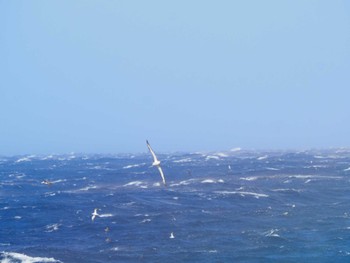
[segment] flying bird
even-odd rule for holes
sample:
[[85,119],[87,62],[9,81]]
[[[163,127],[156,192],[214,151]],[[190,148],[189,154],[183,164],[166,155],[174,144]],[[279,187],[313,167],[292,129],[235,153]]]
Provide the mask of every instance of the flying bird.
[[160,165],[160,161],[157,158],[157,157],[151,147],[148,141],[149,140],[146,140],[147,146],[149,150],[153,157],[153,161],[152,166],[153,166],[157,167],[159,171],[164,185],[166,185],[165,177],[161,167]]
[[40,183],[43,184],[50,186],[52,185],[52,182],[46,179]]
[[91,220],[94,221],[96,217],[97,217],[101,216],[97,213],[97,210],[99,209],[95,208],[93,213],[92,214]]

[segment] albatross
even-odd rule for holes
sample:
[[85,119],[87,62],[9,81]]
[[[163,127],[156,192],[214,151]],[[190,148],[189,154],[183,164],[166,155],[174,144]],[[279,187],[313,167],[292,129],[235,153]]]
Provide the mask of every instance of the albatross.
[[97,215],[99,217],[100,216],[97,212],[97,210],[99,209],[95,208],[93,213],[92,214],[91,220],[92,220],[93,222]]
[[152,166],[153,166],[157,167],[159,171],[164,185],[166,185],[166,183],[165,179],[164,174],[160,165],[160,161],[157,158],[157,157],[151,147],[148,141],[149,140],[146,140],[147,146],[149,150],[153,157],[153,161]]

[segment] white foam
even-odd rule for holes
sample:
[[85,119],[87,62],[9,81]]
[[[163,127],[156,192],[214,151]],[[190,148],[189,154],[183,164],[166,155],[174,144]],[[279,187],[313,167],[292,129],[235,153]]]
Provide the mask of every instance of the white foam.
[[103,218],[107,217],[111,217],[114,215],[112,214],[100,214],[99,217]]
[[190,162],[193,160],[190,158],[186,158],[182,159],[173,161],[173,163],[185,163]]
[[140,163],[142,164],[136,164],[124,166],[123,169],[127,169],[139,167],[143,165],[145,165],[145,163]]
[[205,157],[207,158],[205,160],[207,161],[212,159],[217,160],[221,159],[220,158],[219,156],[213,155],[209,155]]
[[214,183],[221,183],[225,182],[221,179],[217,180],[211,179],[206,179],[202,181],[201,182],[201,183],[205,183],[205,184],[209,183],[213,184]]
[[300,190],[292,188],[277,188],[279,189],[274,189],[271,191],[278,192],[300,192],[303,190]]
[[239,147],[235,147],[237,148],[233,148],[229,151],[233,152],[236,152],[241,151],[241,148]]
[[95,186],[88,186],[84,188],[79,189],[79,191],[87,191],[91,189],[95,189],[98,187],[94,185]]
[[130,182],[124,185],[125,186],[139,186],[143,184],[143,182],[141,181],[134,181]]
[[215,191],[215,193],[227,195],[225,194],[237,194],[242,196],[246,196],[247,195],[252,196],[258,199],[258,198],[263,197],[265,198],[270,196],[266,194],[255,193],[253,192],[237,191]]
[[268,158],[268,155],[263,155],[265,156],[261,156],[256,159],[258,160],[264,160]]
[[40,263],[55,262],[57,263],[62,262],[53,258],[39,257],[31,257],[24,254],[13,252],[2,252],[2,256],[6,257],[0,262],[3,263],[9,263],[21,261],[19,262],[23,263]]
[[18,163],[23,162],[28,162],[32,160],[31,158],[36,156],[32,155],[30,156],[24,157],[19,159],[14,162]]
[[196,179],[187,179],[189,180],[185,180],[178,183],[171,184],[170,186],[179,186],[192,184],[195,180]]
[[140,181],[133,181],[128,183],[122,186],[126,187],[131,186],[136,186],[142,188],[148,188],[148,187],[144,182]]
[[54,181],[50,182],[52,183],[56,183],[65,182],[68,180],[64,179],[59,179]]
[[44,231],[49,233],[50,232],[57,231],[61,225],[62,224],[55,223],[57,224],[52,224],[48,225],[44,228],[46,228],[46,231]]
[[221,157],[228,157],[229,155],[225,153],[221,152],[217,153],[215,153],[216,156]]
[[54,192],[47,192],[46,194],[45,192],[45,197],[51,196],[55,196],[57,194]]
[[280,237],[280,235],[276,233],[280,230],[276,229],[272,229],[268,231],[263,234],[267,237]]
[[241,177],[240,180],[250,181],[254,181],[258,179],[258,177],[252,177],[254,176],[250,177]]

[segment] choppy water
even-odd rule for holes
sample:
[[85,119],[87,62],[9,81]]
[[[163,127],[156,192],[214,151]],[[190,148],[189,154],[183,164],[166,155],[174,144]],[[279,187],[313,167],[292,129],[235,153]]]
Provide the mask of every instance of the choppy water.
[[[345,150],[324,151],[284,152],[231,152],[204,154],[199,153],[159,155],[168,183],[167,187],[162,186],[157,169],[150,167],[151,158],[148,154],[107,156],[95,155],[86,155],[0,157],[0,262],[180,262],[350,262],[350,152]],[[100,216],[93,223],[90,216],[95,208],[99,208]],[[51,187],[41,183],[45,178],[52,182]]]

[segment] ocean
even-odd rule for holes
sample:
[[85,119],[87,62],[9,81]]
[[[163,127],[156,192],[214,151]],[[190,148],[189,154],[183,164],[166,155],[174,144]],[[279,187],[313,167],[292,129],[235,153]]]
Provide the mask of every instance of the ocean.
[[[84,263],[137,262],[350,262],[350,151],[346,149],[295,151],[247,151],[239,150],[222,152],[158,154],[168,185],[163,186],[158,170],[151,166],[152,158],[149,153],[135,154],[99,155],[69,154],[65,155],[0,157],[0,263],[23,262],[80,262]],[[96,207],[99,215],[92,221],[92,214]],[[51,183],[44,184],[45,179]]]

